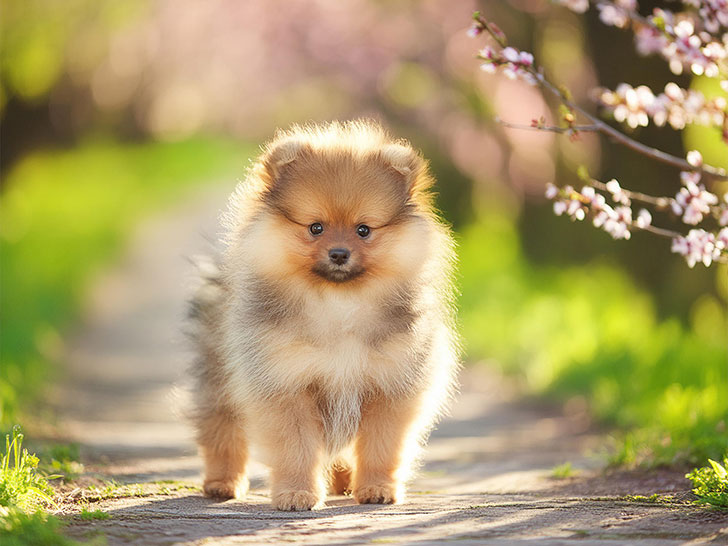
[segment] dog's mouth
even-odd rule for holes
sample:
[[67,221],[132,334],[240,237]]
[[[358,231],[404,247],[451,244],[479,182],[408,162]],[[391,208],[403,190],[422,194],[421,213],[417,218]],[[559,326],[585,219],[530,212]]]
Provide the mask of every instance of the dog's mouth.
[[344,283],[360,276],[365,272],[364,268],[360,266],[347,267],[325,264],[317,264],[312,268],[312,272],[321,277],[331,282],[338,283]]

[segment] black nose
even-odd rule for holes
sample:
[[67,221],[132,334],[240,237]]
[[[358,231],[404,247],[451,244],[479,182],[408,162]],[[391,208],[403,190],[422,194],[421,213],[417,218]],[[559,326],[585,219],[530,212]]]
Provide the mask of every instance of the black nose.
[[332,262],[338,265],[342,265],[347,262],[351,252],[347,249],[339,248],[329,249],[329,257]]

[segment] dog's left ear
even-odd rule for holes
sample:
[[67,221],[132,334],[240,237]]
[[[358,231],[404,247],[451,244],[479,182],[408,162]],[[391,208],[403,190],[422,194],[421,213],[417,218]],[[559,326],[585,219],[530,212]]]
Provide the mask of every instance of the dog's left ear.
[[379,155],[386,165],[397,173],[404,181],[410,193],[424,189],[432,184],[431,178],[426,174],[427,168],[426,162],[421,155],[408,145],[397,143],[393,143],[385,146],[379,151]]

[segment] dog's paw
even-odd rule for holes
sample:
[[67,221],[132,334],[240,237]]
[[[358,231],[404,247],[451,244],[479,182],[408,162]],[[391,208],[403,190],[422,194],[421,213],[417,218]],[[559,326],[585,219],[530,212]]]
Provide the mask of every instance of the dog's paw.
[[396,486],[393,484],[376,484],[374,485],[368,485],[357,487],[353,492],[354,499],[360,504],[392,504],[400,501]]
[[203,485],[203,490],[206,496],[214,498],[223,499],[240,498],[244,497],[247,492],[248,486],[248,479],[239,481],[233,480],[206,480]]
[[278,493],[274,494],[272,501],[273,507],[278,510],[287,511],[301,511],[313,509],[317,504],[319,499],[313,492],[305,490],[285,490]]

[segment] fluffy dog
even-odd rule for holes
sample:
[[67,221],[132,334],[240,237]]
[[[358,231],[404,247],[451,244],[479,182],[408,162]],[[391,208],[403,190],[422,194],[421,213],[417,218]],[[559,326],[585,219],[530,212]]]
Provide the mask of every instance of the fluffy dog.
[[195,424],[205,466],[204,492],[218,498],[242,497],[247,490],[246,467],[250,446],[258,447],[271,470],[272,503],[279,510],[310,510],[323,502],[327,484],[333,493],[351,492],[358,503],[394,503],[402,500],[404,486],[423,443],[453,391],[458,356],[451,316],[453,247],[451,233],[434,212],[430,190],[433,182],[425,160],[404,141],[392,139],[378,124],[368,121],[301,126],[276,134],[233,195],[224,218],[226,247],[215,270],[209,271],[192,304],[198,360],[195,366],[198,378]]

